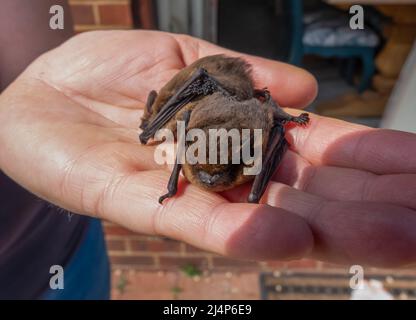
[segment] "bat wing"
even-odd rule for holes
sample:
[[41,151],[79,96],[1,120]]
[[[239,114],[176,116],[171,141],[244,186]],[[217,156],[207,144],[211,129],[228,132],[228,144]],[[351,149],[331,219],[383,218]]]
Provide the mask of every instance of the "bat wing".
[[212,94],[213,92],[220,91],[226,95],[230,95],[219,83],[216,79],[209,75],[206,70],[202,68],[198,68],[196,71],[164,105],[153,119],[148,123],[146,127],[140,135],[139,138],[142,144],[146,144],[148,140],[154,136],[157,130],[161,129],[166,123],[174,117],[177,112],[187,104],[198,97]]
[[248,202],[253,203],[258,203],[260,199],[265,191],[268,184],[273,174],[279,165],[288,146],[288,143],[285,138],[284,133],[284,127],[278,124],[272,128],[266,151],[266,154],[263,159],[261,172],[255,177],[252,187],[251,191],[248,198]]

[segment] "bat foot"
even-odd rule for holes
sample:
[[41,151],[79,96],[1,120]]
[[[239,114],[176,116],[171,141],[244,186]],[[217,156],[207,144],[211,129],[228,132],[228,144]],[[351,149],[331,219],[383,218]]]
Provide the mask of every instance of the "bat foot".
[[174,196],[176,192],[175,193],[171,192],[168,192],[168,193],[160,197],[158,201],[161,204],[163,204],[163,201],[166,199]]
[[162,196],[158,199],[159,204],[160,204],[162,205],[164,200],[167,198],[172,197],[168,194],[170,193],[166,194]]
[[304,126],[308,124],[310,120],[309,115],[308,113],[302,113],[300,116],[294,117],[292,121],[302,126]]

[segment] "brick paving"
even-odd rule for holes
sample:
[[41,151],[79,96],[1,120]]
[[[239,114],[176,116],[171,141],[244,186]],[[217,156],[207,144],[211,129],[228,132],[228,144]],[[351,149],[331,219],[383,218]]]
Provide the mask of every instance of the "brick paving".
[[124,270],[116,269],[113,273],[112,283],[113,287],[112,294],[112,299],[206,299],[210,300],[217,299],[259,299],[260,295],[258,277],[258,273],[254,272],[237,273],[229,272],[224,272],[206,273],[199,276],[190,277],[179,271],[158,272],[146,271]]
[[[318,273],[331,278],[331,274],[340,274],[348,278],[350,274],[349,267],[307,259],[291,261],[266,261],[258,262],[237,260],[224,257],[195,248],[187,244],[167,238],[136,234],[110,223],[105,223],[106,236],[113,272],[112,280],[113,284],[112,299],[252,299],[257,299],[261,297],[259,276],[263,271],[275,274],[308,273]],[[416,276],[416,270],[412,268],[393,270],[389,269],[365,268],[365,280],[371,279],[371,275],[378,274],[384,274],[386,279],[398,276]],[[294,299],[311,299],[311,295],[302,291],[290,297]],[[306,279],[302,283],[302,290],[306,290],[310,281]],[[331,293],[324,297],[337,299],[341,297]],[[325,280],[317,286],[327,290]],[[270,295],[271,299],[276,295],[280,297],[280,292]],[[349,294],[342,297],[349,299]]]

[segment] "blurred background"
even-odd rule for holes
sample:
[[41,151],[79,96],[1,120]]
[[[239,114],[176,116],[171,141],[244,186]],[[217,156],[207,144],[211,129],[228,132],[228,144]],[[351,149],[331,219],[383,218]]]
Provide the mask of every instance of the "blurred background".
[[[416,132],[416,106],[416,50],[413,44],[416,33],[416,1],[380,0],[352,1],[332,0],[325,1],[269,0],[69,0],[76,33],[100,29],[153,29],[190,34],[238,51],[289,62],[306,68],[316,76],[319,82],[319,96],[308,110],[324,115],[377,127],[384,127]],[[416,269],[391,270],[364,268],[365,290],[352,293],[350,267],[340,266],[309,260],[286,262],[273,261],[253,262],[233,260],[202,251],[180,242],[162,238],[135,234],[116,225],[105,222],[106,238],[112,265],[113,282],[112,299],[125,299],[320,299],[324,298],[345,299],[355,298],[414,299],[416,295]],[[363,30],[353,30],[348,26],[352,15],[348,11],[353,4],[363,5],[365,22]]]

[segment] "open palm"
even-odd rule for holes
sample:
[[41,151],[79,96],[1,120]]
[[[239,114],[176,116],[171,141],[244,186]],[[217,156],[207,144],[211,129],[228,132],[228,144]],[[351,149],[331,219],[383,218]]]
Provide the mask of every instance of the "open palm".
[[[154,147],[139,145],[137,131],[145,100],[150,89],[159,89],[179,70],[200,57],[217,53],[238,54],[190,37],[156,32],[134,31],[89,32],[78,36],[36,60],[0,97],[0,142],[3,148],[0,157],[0,166],[8,175],[36,194],[71,211],[107,219],[139,232],[163,235],[185,241],[199,247],[230,256],[251,259],[286,259],[310,256],[337,262],[392,266],[410,264],[416,260],[416,160],[416,136],[406,133],[373,129],[313,115],[309,129],[292,128],[287,135],[292,147],[286,155],[260,205],[244,203],[248,190],[247,185],[221,194],[208,193],[181,180],[178,195],[159,206],[158,197],[165,192],[170,172],[156,165],[153,160]],[[310,75],[302,70],[285,64],[250,56],[240,55],[252,64],[257,88],[268,87],[280,105],[299,108],[306,105],[316,96],[316,83]]]

